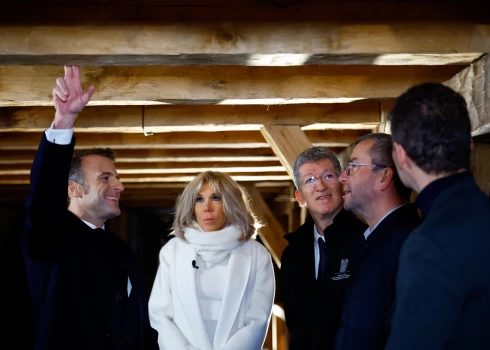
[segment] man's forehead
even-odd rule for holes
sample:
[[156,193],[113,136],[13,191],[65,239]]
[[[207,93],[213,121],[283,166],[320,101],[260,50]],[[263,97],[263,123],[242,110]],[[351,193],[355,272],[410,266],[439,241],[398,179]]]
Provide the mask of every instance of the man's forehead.
[[100,165],[104,164],[105,165],[109,165],[113,167],[115,167],[113,161],[105,156],[97,155],[93,154],[95,155],[88,155],[83,158],[82,163],[85,167],[86,164],[87,166],[94,165]]
[[322,160],[315,162],[304,163],[299,169],[299,171],[301,175],[309,173],[313,171],[319,171],[317,170],[323,171],[328,169],[329,170],[334,170],[333,162],[329,159],[322,159]]
[[109,158],[97,155],[90,155],[83,158],[82,163],[82,167],[84,171],[89,172],[94,172],[98,174],[104,173],[117,174],[116,168],[113,162]]

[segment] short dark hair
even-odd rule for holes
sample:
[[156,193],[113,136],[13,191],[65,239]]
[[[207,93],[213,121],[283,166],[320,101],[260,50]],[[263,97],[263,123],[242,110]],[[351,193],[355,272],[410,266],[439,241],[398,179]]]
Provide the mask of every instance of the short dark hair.
[[[84,175],[82,167],[82,162],[85,157],[92,155],[96,155],[108,158],[109,159],[114,162],[116,159],[116,152],[110,148],[91,148],[93,149],[84,150],[80,151],[74,155],[71,161],[71,164],[68,179],[73,181],[83,186],[85,193],[88,193],[88,189],[86,186]],[[68,205],[70,200],[68,196]]]
[[[391,135],[384,133],[370,133],[357,139],[353,145],[353,147],[364,141],[370,140],[374,140],[375,142],[371,147],[368,152],[369,155],[373,164],[378,164],[383,165],[392,169],[394,173],[394,183],[395,189],[403,200],[410,201],[412,190],[403,184],[400,178],[393,159],[393,140]],[[374,171],[381,168],[373,168]]]
[[304,164],[314,163],[327,159],[331,161],[334,167],[334,170],[340,175],[342,171],[341,165],[339,160],[336,154],[332,151],[325,147],[316,146],[305,150],[298,156],[294,162],[293,167],[294,180],[296,188],[299,190],[301,181],[299,172],[299,168]]
[[470,169],[471,143],[471,125],[466,102],[460,94],[440,83],[429,83],[418,84],[410,88],[398,98],[395,105],[389,114],[388,119],[391,123],[391,131],[394,142],[398,143],[404,148],[408,155],[424,172],[433,174],[444,173],[453,173],[461,169]]

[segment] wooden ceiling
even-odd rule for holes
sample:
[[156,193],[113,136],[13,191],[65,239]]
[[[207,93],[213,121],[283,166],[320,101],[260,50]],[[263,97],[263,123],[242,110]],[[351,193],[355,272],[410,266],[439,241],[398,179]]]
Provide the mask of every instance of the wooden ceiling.
[[[394,99],[411,85],[426,81],[437,81],[466,87],[476,80],[462,84],[461,74],[477,71],[475,64],[487,73],[486,53],[490,52],[490,18],[484,1],[315,1],[257,0],[163,1],[153,0],[20,1],[2,8],[0,16],[0,194],[2,202],[23,201],[28,187],[30,166],[42,132],[53,120],[52,93],[56,77],[63,76],[63,65],[80,64],[84,85],[94,84],[96,89],[90,104],[79,116],[76,127],[77,149],[108,145],[118,151],[117,167],[127,188],[122,200],[128,205],[156,205],[170,208],[186,182],[202,170],[215,169],[227,172],[243,184],[280,198],[291,193],[291,162],[300,151],[312,145],[325,145],[342,154],[357,137],[373,131],[387,131],[384,121]],[[476,133],[489,132],[488,112],[483,112],[475,128]],[[488,87],[488,76],[483,84]]]

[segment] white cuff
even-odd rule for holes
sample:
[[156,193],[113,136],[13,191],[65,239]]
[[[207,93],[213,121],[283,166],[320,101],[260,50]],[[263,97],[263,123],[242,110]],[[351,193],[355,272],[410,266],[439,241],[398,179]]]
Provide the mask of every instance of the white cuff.
[[50,128],[45,130],[45,134],[48,141],[56,144],[63,145],[67,145],[71,143],[72,138],[74,130],[74,128],[68,129],[54,129],[53,126],[53,122],[50,127]]

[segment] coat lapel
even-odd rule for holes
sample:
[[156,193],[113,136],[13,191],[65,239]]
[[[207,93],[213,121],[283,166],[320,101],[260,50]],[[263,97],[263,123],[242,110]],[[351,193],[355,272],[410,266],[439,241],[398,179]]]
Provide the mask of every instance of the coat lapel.
[[250,246],[246,243],[239,248],[231,251],[228,266],[228,276],[217,325],[214,341],[215,348],[222,348],[228,339],[231,330],[234,324],[242,302],[250,275],[251,263],[251,252],[245,250],[250,250]]
[[184,311],[193,333],[199,349],[210,349],[212,348],[210,340],[205,327],[196,291],[196,277],[195,275],[197,270],[192,267],[192,261],[196,259],[197,254],[191,245],[187,244],[181,246],[181,250],[176,255],[176,266],[172,267],[175,271],[179,271],[176,275],[176,285],[182,308]]

